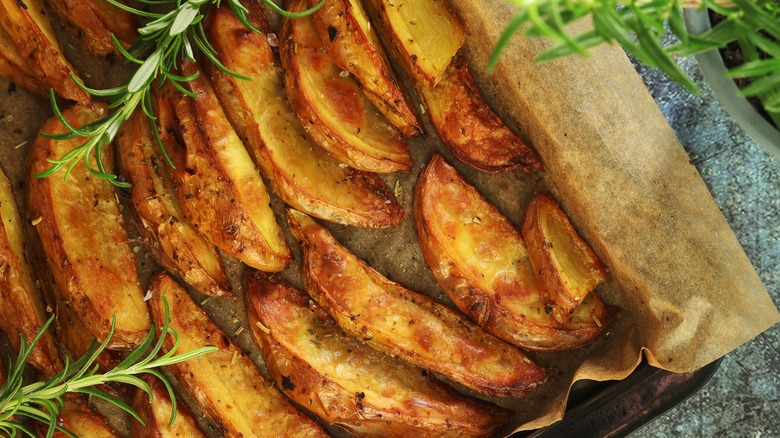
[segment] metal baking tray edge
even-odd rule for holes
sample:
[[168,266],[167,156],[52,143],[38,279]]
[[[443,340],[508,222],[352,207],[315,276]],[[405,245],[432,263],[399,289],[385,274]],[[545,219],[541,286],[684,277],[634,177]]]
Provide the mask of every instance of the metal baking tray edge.
[[674,373],[653,367],[644,362],[630,375],[624,380],[608,382],[588,382],[592,387],[579,394],[589,394],[574,402],[578,392],[573,389],[569,401],[569,406],[562,420],[547,427],[530,432],[516,433],[511,438],[556,438],[575,437],[579,438],[598,437],[624,437],[680,403],[701,389],[715,373],[721,362],[721,358],[696,371],[685,373]]

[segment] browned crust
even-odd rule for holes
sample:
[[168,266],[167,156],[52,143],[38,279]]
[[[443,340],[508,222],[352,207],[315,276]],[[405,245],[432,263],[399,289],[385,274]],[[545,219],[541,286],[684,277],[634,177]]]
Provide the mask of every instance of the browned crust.
[[461,315],[423,295],[406,289],[382,276],[338,243],[328,231],[300,212],[288,210],[288,222],[293,235],[301,242],[303,249],[303,275],[308,292],[323,308],[327,310],[347,333],[361,339],[374,348],[426,369],[436,372],[475,391],[494,397],[520,397],[548,379],[548,373],[537,366],[518,349],[487,333]]
[[[231,71],[253,77],[251,82],[228,75],[209,65],[208,71],[216,93],[233,125],[271,186],[284,202],[293,207],[328,221],[375,229],[394,226],[403,219],[404,212],[387,186],[377,175],[352,169],[342,165],[307,138],[301,124],[288,105],[283,90],[283,74],[265,36],[247,31],[228,8],[220,8],[212,13],[206,29],[213,46],[219,51],[221,60]],[[253,5],[249,5],[249,17],[260,29],[265,27]],[[265,111],[272,107],[279,111],[268,121]],[[262,90],[273,87],[274,96],[261,95]],[[268,107],[254,101],[268,98]]]
[[117,136],[118,160],[121,173],[132,186],[124,193],[129,193],[129,210],[146,245],[159,264],[169,271],[174,273],[203,293],[218,296],[231,294],[222,259],[212,243],[207,240],[185,219],[177,200],[166,162],[159,151],[148,120],[139,109],[124,123]]
[[75,101],[80,104],[87,105],[91,100],[90,95],[82,89],[71,79],[70,74],[76,75],[76,71],[53,44],[58,44],[58,41],[50,41],[29,14],[26,10],[31,7],[43,7],[39,1],[33,0],[28,4],[23,1],[0,1],[0,23],[6,30],[29,65],[33,74],[40,75],[40,79],[51,87],[63,98]]
[[[34,175],[45,170],[51,165],[46,159],[57,158],[82,142],[83,138],[60,141],[39,136],[35,141],[28,156],[28,220],[34,221],[37,234],[56,284],[69,306],[98,340],[105,340],[111,328],[112,317],[116,316],[116,326],[109,347],[116,349],[130,349],[142,341],[149,331],[149,318],[138,279],[134,254],[130,249],[123,219],[113,186],[108,181],[93,177],[82,164],[75,166],[65,182],[62,172],[47,178],[38,178]],[[62,112],[72,126],[80,126],[98,119],[103,109],[94,110],[76,105]],[[42,132],[61,133],[66,131],[57,118],[51,118],[42,126]],[[103,149],[106,171],[111,172],[113,154],[110,149]],[[67,246],[76,241],[80,242],[77,250],[68,251]],[[112,256],[100,258],[96,255],[110,250]]]
[[[520,245],[525,254],[525,245],[520,234],[498,210],[490,204],[439,155],[435,155],[419,179],[415,192],[414,209],[415,221],[422,253],[435,278],[458,308],[489,332],[509,342],[527,349],[539,351],[557,351],[577,348],[591,343],[604,331],[615,315],[615,308],[607,307],[595,293],[583,305],[582,314],[570,323],[562,325],[544,313],[533,271],[528,260],[503,260],[506,264],[521,263],[517,272],[509,273],[496,284],[492,290],[480,288],[475,280],[475,268],[455,260],[450,254],[454,251],[452,239],[442,240],[441,224],[435,219],[439,211],[448,212],[448,208],[468,205],[481,212],[480,220],[484,228],[484,244],[492,248]],[[522,300],[524,310],[511,309],[504,304],[509,300]]]
[[67,23],[66,27],[72,35],[83,42],[87,49],[96,55],[103,56],[119,53],[111,37],[112,33],[118,39],[124,48],[129,48],[138,35],[136,31],[137,23],[135,15],[111,5],[104,0],[58,0],[47,2],[62,22]]
[[[169,327],[177,332],[179,337],[178,353],[183,353],[208,345],[217,347],[216,351],[195,359],[168,366],[169,371],[207,414],[214,419],[221,431],[227,436],[281,436],[324,437],[328,435],[314,421],[297,411],[273,386],[260,372],[247,355],[211,321],[204,311],[191,299],[187,292],[165,273],[160,273],[151,280],[149,287],[154,296],[149,302],[151,316],[158,328],[162,326],[165,316],[165,299],[170,310]],[[167,352],[174,346],[173,336],[167,336],[162,349]]]
[[[363,101],[362,93],[356,83],[348,77],[339,78],[341,82],[325,89],[309,90],[310,85],[303,76],[307,74],[315,75],[334,66],[333,61],[323,47],[315,28],[311,17],[296,19],[283,19],[280,31],[280,54],[285,73],[285,83],[289,102],[310,137],[335,158],[353,168],[369,172],[386,173],[410,169],[412,162],[408,147],[398,131],[384,119],[384,128],[377,125],[364,126],[365,119],[373,109],[368,101]],[[287,6],[292,10],[304,7],[307,0],[295,0]],[[334,108],[341,111],[339,121],[330,120],[331,112],[329,108]],[[364,139],[361,131],[375,131],[376,138]],[[331,102],[326,108],[323,102]]]
[[[332,319],[319,307],[311,303],[310,297],[280,278],[254,272],[245,278],[246,306],[253,337],[260,346],[271,375],[288,396],[326,421],[360,436],[406,437],[411,436],[431,437],[438,436],[490,436],[508,419],[507,412],[488,404],[462,396],[433,378],[427,372],[384,355],[345,335]],[[266,332],[258,323],[271,332]]]
[[[314,22],[323,44],[335,63],[353,75],[360,84],[366,96],[404,136],[410,137],[422,134],[422,123],[413,107],[412,99],[401,85],[391,67],[383,48],[378,40],[369,38],[362,30],[354,11],[355,3],[349,0],[327,0],[313,16]],[[316,0],[308,0],[311,8],[320,2]]]

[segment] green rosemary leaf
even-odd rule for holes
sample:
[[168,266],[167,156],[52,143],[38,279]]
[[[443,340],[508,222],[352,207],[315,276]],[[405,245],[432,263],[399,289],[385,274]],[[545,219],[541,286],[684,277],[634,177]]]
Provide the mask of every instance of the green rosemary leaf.
[[735,78],[755,77],[767,74],[780,72],[780,59],[765,59],[767,60],[759,59],[752,61],[731,69],[727,74],[728,77]]
[[[590,30],[577,35],[575,38],[580,47],[585,49],[589,49],[602,43],[606,42],[603,36],[602,36],[595,30]],[[568,45],[559,44],[537,56],[537,62],[545,62],[573,54],[573,53]]]
[[747,96],[757,96],[775,91],[780,87],[780,74],[773,74],[753,81],[748,85],[740,90],[742,95]]
[[133,76],[127,86],[128,93],[135,93],[148,85],[154,76],[158,69],[163,55],[163,50],[157,50],[151,54],[139,68]]
[[173,37],[182,33],[189,29],[193,22],[198,16],[200,12],[200,7],[203,2],[187,1],[184,5],[180,7],[172,24],[169,26],[168,35]]
[[139,421],[142,425],[146,426],[145,422],[135,410],[125,402],[123,400],[93,388],[84,388],[76,391],[77,392],[87,394],[105,401],[119,408],[132,416],[135,420]]
[[149,348],[153,345],[154,341],[155,333],[155,329],[154,324],[152,324],[149,332],[143,342],[136,347],[130,354],[115,367],[117,369],[127,369],[131,365],[135,363],[144,356]]
[[[315,12],[321,8],[324,4],[326,0],[322,0],[315,6],[300,12],[290,12],[285,10],[281,8],[272,1],[266,1],[266,4],[273,10],[281,15],[286,18],[300,18],[305,17]],[[236,0],[230,0],[231,5],[239,2]]]

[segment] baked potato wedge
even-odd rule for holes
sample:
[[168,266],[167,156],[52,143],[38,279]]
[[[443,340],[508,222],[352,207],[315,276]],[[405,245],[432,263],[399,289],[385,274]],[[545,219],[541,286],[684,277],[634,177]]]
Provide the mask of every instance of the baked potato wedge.
[[[270,199],[260,174],[240,139],[231,126],[205,75],[183,84],[199,98],[191,98],[170,85],[162,92],[157,113],[159,129],[166,149],[175,166],[170,172],[185,217],[208,239],[224,252],[255,268],[266,271],[280,271],[290,262],[290,253],[270,205]],[[181,64],[182,74],[191,75],[199,71],[198,65],[189,61]]]
[[[33,272],[29,264],[23,226],[11,184],[0,168],[0,329],[6,333],[14,349],[19,350],[22,336],[26,339],[27,346],[39,334],[47,319],[42,299],[34,280]],[[58,357],[58,352],[51,333],[47,330],[32,350],[27,360],[46,376],[50,377],[58,373],[61,367]]]
[[19,85],[36,94],[43,96],[48,92],[49,86],[34,75],[13,41],[0,22],[0,77],[3,77],[14,83]]
[[359,338],[372,347],[387,354],[398,357],[412,364],[438,373],[477,392],[494,397],[519,397],[548,379],[548,373],[536,365],[518,349],[489,334],[460,314],[422,294],[408,290],[382,276],[338,243],[329,232],[303,213],[288,209],[288,221],[293,235],[301,242],[303,249],[303,275],[308,293],[331,315],[347,334]]
[[[286,90],[290,103],[310,137],[336,159],[358,170],[385,173],[409,169],[412,163],[409,149],[400,133],[366,97],[355,80],[336,65],[324,49],[311,17],[289,19],[283,18],[280,31],[280,54],[285,73]],[[293,0],[287,4],[290,11],[301,11],[306,9],[308,0]]]
[[513,133],[485,102],[476,86],[464,57],[457,55],[437,86],[432,88],[420,83],[416,84],[429,116],[442,141],[457,158],[466,164],[483,171],[492,173],[509,171],[519,168],[528,173],[541,170],[542,166],[536,153],[521,139]]
[[[105,340],[115,317],[114,335],[108,346],[113,349],[131,349],[144,339],[149,330],[149,315],[139,283],[134,253],[130,249],[124,221],[113,186],[108,181],[94,177],[84,166],[74,166],[67,181],[60,175],[38,179],[35,174],[46,170],[50,165],[49,159],[59,158],[85,140],[79,137],[69,140],[54,140],[39,135],[32,146],[28,156],[28,215],[40,240],[44,255],[57,287],[70,307],[93,335],[101,342]],[[75,106],[62,111],[63,116],[73,126],[79,127],[98,119],[105,113],[105,106],[88,107]],[[50,118],[40,131],[54,134],[68,132],[57,118]],[[109,173],[113,162],[112,148],[104,148],[103,157]]]
[[580,237],[559,205],[549,193],[544,193],[533,198],[526,209],[522,229],[523,236],[527,245],[528,257],[536,275],[543,304],[547,312],[560,322],[567,322],[586,296],[606,279],[606,270],[587,243]]
[[64,56],[50,20],[45,10],[42,0],[2,0],[0,4],[0,25],[5,29],[32,72],[41,82],[45,83],[63,98],[85,105],[91,101],[89,94],[78,86],[71,78],[71,74],[78,76],[75,70]]
[[[178,333],[178,353],[185,353],[206,345],[215,345],[219,350],[168,367],[168,369],[205,412],[214,419],[220,429],[226,436],[247,438],[272,436],[307,437],[326,437],[327,435],[317,423],[295,409],[285,398],[261,373],[249,357],[222,332],[190,297],[186,291],[164,272],[154,277],[149,286],[153,296],[149,303],[152,318],[157,327],[162,327],[166,313],[165,306],[166,300],[170,311],[169,327]],[[174,346],[173,336],[167,336],[162,349],[167,352]]]
[[[67,393],[63,395],[63,404],[62,409],[56,420],[56,424],[60,427],[65,429],[77,437],[92,438],[120,438],[120,436],[113,428],[106,419],[90,406],[86,395],[71,393]],[[41,422],[36,422],[36,433],[39,438],[47,437],[48,425]],[[68,438],[72,436],[60,430],[56,430],[51,438]]]
[[119,53],[111,37],[112,33],[126,50],[137,38],[138,21],[135,15],[104,0],[49,0],[48,4],[60,20],[74,37],[82,42],[89,51],[99,56],[105,56]]
[[287,396],[328,423],[342,428],[357,436],[398,437],[488,436],[497,431],[508,418],[508,412],[489,404],[462,396],[420,369],[387,356],[345,335],[335,322],[304,293],[282,279],[255,271],[247,275],[245,281],[245,296],[248,318],[253,337],[260,347],[266,364],[272,377]]
[[202,293],[216,296],[230,294],[227,276],[221,257],[213,244],[200,234],[185,217],[175,193],[168,169],[168,164],[160,152],[148,119],[139,109],[122,125],[116,139],[120,172],[132,186],[129,190],[130,209],[144,242],[160,265],[181,278]]
[[[288,103],[284,94],[283,74],[265,36],[257,33],[249,33],[229,8],[223,7],[213,11],[206,27],[207,34],[221,61],[230,71],[253,78],[249,81],[231,76],[208,64],[207,69],[215,91],[230,120],[271,187],[286,204],[324,220],[366,228],[385,228],[397,224],[403,217],[404,212],[384,182],[375,174],[355,170],[341,164],[308,138],[300,122]],[[260,29],[267,29],[255,3],[246,4],[249,18]]]
[[419,178],[415,191],[414,208],[415,222],[422,253],[434,276],[458,308],[487,331],[511,343],[526,349],[540,351],[557,351],[577,348],[593,342],[605,329],[614,316],[614,309],[604,304],[595,292],[585,299],[567,323],[560,323],[547,313],[541,299],[537,280],[529,260],[525,244],[518,230],[449,164],[439,155],[435,155]]
[[[335,64],[342,69],[350,73],[360,85],[365,95],[387,119],[392,124],[406,137],[422,134],[422,124],[416,112],[411,99],[396,77],[382,45],[373,31],[367,15],[359,0],[327,0],[312,16],[323,46]],[[314,8],[320,1],[310,0],[308,5]]]
[[144,421],[145,425],[137,421],[131,421],[131,436],[135,438],[205,438],[206,436],[198,426],[195,419],[187,407],[181,403],[176,403],[176,416],[173,424],[170,423],[173,406],[166,387],[157,377],[147,374],[143,379],[150,387],[152,391],[152,400],[146,392],[140,389],[136,391],[132,404],[133,408]]
[[365,0],[365,4],[371,15],[371,21],[379,30],[389,50],[395,52],[408,68],[408,72],[415,80],[431,88],[437,85],[442,79],[448,66],[465,42],[465,30],[460,20],[448,4],[447,0],[424,0],[406,1],[384,0]]

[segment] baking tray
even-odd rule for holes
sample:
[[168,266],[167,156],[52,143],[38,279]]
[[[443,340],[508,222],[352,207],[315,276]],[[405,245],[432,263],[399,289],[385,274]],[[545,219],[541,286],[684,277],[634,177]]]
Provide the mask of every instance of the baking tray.
[[598,437],[624,437],[680,403],[701,389],[715,373],[721,362],[721,358],[696,371],[687,373],[674,373],[653,367],[643,361],[632,374],[623,380],[606,382],[580,381],[575,384],[569,397],[569,406],[562,420],[549,426],[535,431],[514,433],[511,437],[546,438],[575,437],[579,438]]

